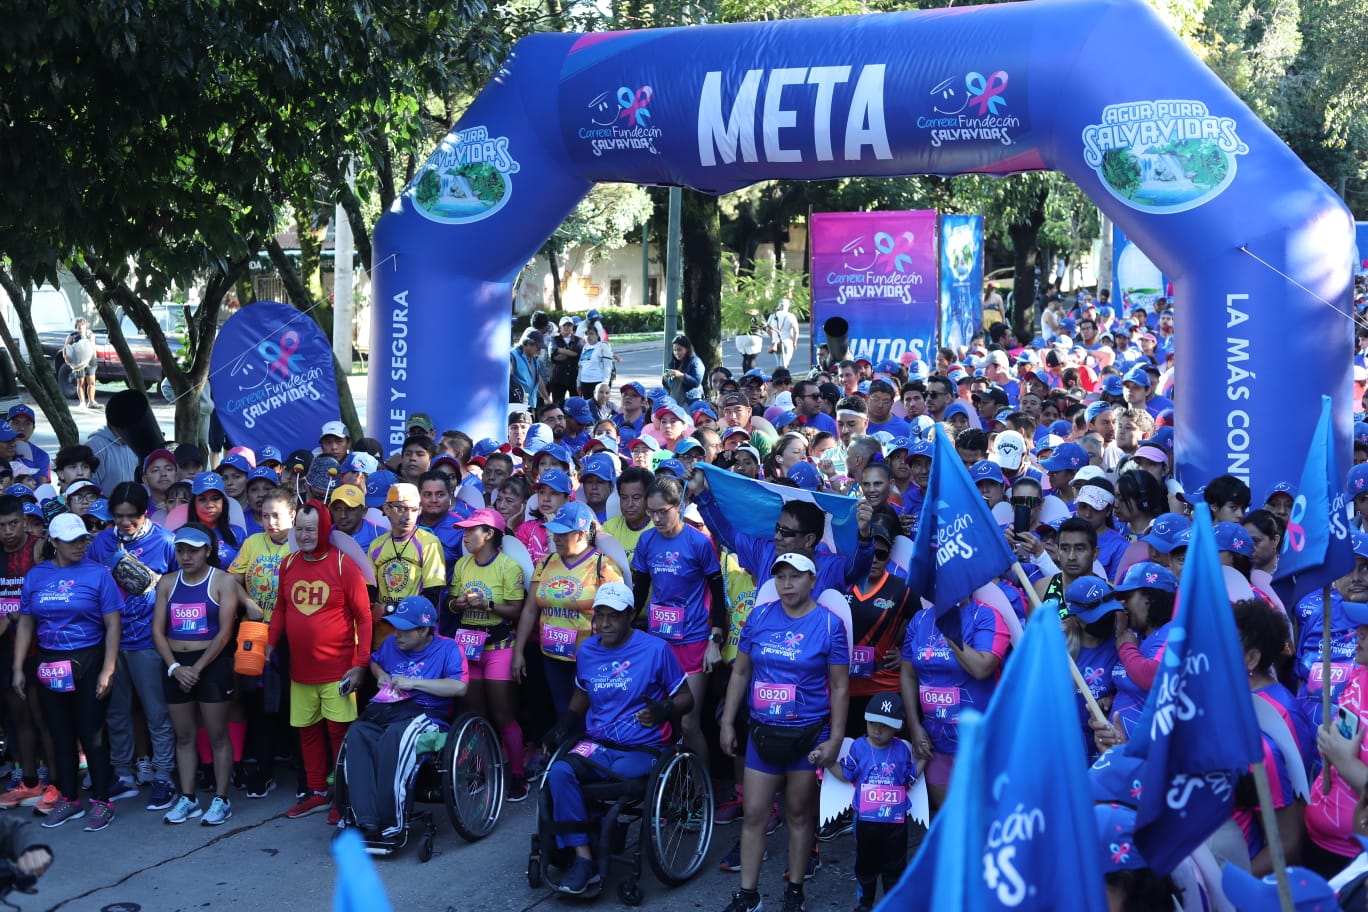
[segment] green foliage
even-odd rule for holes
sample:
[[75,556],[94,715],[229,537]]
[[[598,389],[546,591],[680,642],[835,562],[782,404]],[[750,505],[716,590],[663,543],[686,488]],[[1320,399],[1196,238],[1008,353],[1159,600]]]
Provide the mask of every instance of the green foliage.
[[653,207],[649,193],[642,187],[630,184],[599,184],[594,187],[566,218],[544,247],[539,256],[550,250],[558,255],[571,247],[580,247],[586,250],[589,262],[601,260],[610,252],[626,245],[630,236],[640,228],[652,215]]
[[1128,197],[1132,196],[1140,185],[1140,168],[1128,149],[1112,149],[1104,153],[1102,176],[1111,187]]
[[738,334],[748,331],[752,320],[751,310],[756,311],[761,321],[776,310],[780,298],[788,298],[792,303],[792,311],[800,321],[806,320],[810,314],[811,295],[802,269],[792,270],[779,269],[771,259],[757,259],[750,274],[740,273],[735,262],[736,258],[731,256],[730,268],[724,268],[722,290],[722,329],[724,333]]

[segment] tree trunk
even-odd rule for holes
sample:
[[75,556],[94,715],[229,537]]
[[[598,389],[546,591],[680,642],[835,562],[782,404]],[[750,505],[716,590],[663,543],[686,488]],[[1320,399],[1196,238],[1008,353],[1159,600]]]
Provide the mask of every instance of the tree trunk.
[[10,354],[19,378],[36,402],[56,434],[61,448],[79,443],[79,432],[71,415],[66,397],[62,393],[56,375],[55,366],[42,355],[41,341],[32,320],[31,303],[31,290],[22,289],[7,271],[0,267],[0,283],[13,304],[27,350],[32,354],[32,360],[26,361],[21,357],[19,345],[6,321],[0,317],[0,335]]
[[1037,244],[1040,231],[1045,221],[1044,207],[1049,192],[1043,189],[1037,193],[1036,198],[1029,212],[1025,213],[1023,219],[1008,226],[1008,234],[1012,242],[1014,257],[1014,297],[1011,320],[1015,332],[1019,339],[1028,340],[1035,336],[1036,283],[1035,274],[1039,253]]
[[722,363],[721,330],[721,231],[720,208],[717,197],[686,189],[682,196],[681,223],[683,273],[682,296],[682,310],[683,324],[697,354],[708,368]]
[[563,312],[560,272],[557,256],[553,249],[548,248],[546,252],[552,283],[554,311],[558,313]]

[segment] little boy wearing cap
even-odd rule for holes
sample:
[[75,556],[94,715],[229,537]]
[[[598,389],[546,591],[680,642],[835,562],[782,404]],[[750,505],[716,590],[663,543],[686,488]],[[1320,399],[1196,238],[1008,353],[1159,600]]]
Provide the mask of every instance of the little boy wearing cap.
[[908,836],[907,812],[909,808],[908,792],[922,770],[909,743],[898,737],[906,722],[903,700],[897,692],[888,692],[871,697],[865,712],[866,734],[854,740],[848,753],[829,768],[837,778],[854,785],[857,899],[856,912],[866,912],[875,906],[878,881],[882,877],[885,896],[899,880],[906,865]]

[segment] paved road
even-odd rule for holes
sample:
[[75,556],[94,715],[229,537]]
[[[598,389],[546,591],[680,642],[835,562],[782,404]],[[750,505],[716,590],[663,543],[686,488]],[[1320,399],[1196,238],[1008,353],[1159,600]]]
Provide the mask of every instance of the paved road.
[[[282,816],[293,797],[279,789],[265,800],[249,801],[237,793],[232,820],[214,829],[191,822],[175,828],[161,823],[162,812],[146,812],[136,798],[116,803],[116,822],[102,833],[85,833],[77,820],[41,833],[56,853],[56,863],[34,896],[18,897],[22,909],[55,912],[180,912],[202,909],[245,909],[278,912],[321,912],[330,908],[333,871],[328,850],[331,833],[322,814],[292,821]],[[524,874],[530,836],[534,829],[533,801],[507,806],[497,830],[484,841],[467,845],[453,833],[439,805],[436,855],[427,865],[417,862],[417,844],[375,863],[395,907],[399,912],[445,912],[580,909],[589,904],[528,887]],[[692,881],[675,889],[663,886],[647,871],[641,884],[647,908],[664,912],[721,912],[736,887],[738,875],[721,872],[716,863],[740,835],[740,823],[715,829],[711,860]],[[821,871],[807,885],[809,911],[849,909],[854,906],[853,837],[845,836],[823,847]],[[781,828],[768,840],[771,856],[762,873],[761,890],[776,912],[781,898],[787,828]],[[623,908],[616,898],[614,876],[594,908]],[[2,813],[29,815],[24,809]]]

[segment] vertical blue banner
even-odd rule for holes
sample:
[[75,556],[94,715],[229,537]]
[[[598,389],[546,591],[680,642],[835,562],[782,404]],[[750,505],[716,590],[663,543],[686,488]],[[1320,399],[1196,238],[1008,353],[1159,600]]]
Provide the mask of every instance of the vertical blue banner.
[[984,221],[981,215],[946,214],[941,216],[939,243],[939,344],[960,351],[982,327],[983,297],[983,247]]
[[1354,271],[1356,275],[1368,274],[1368,222],[1359,220],[1356,224],[1356,250],[1354,258]]
[[225,322],[216,339],[211,357],[210,387],[219,418],[231,442],[257,450],[269,444],[287,453],[297,449],[312,450],[317,444],[322,424],[340,417],[331,343],[316,322],[301,310],[278,302],[257,302],[243,307]]
[[875,364],[886,359],[896,360],[909,350],[922,360],[933,354],[936,336],[936,212],[929,210],[879,212],[819,213],[812,216],[812,318],[814,346],[825,341],[824,324],[828,318],[841,317],[850,324],[848,359],[866,358]]
[[1117,316],[1128,314],[1134,307],[1144,306],[1148,314],[1154,314],[1154,303],[1157,298],[1166,295],[1168,279],[1162,272],[1137,245],[1126,236],[1118,226],[1113,225],[1113,305],[1117,310]]

